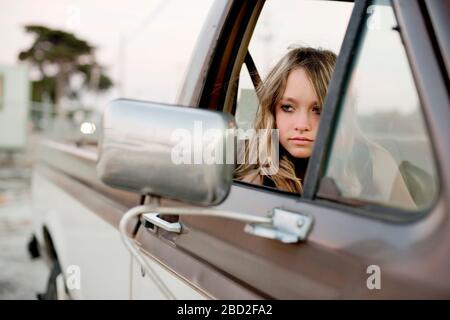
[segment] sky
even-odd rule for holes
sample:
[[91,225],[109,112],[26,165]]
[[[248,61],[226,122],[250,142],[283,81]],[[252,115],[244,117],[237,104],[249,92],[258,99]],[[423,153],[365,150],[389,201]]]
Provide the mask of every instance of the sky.
[[[116,85],[108,94],[92,97],[90,101],[99,109],[112,98],[122,97],[170,103],[174,102],[198,36],[213,1],[208,0],[109,0],[0,0],[0,65],[16,65],[18,53],[32,44],[32,37],[25,33],[23,26],[27,24],[40,24],[69,31],[90,42],[97,48],[96,53],[97,60],[104,66]],[[338,53],[347,27],[353,5],[348,3],[335,3],[327,1],[273,0],[267,0],[250,45],[254,59],[263,77],[290,45],[306,45],[325,48]],[[371,39],[365,47],[376,50],[365,50],[364,61],[358,69],[358,91],[368,100],[367,113],[388,94],[393,104],[406,111],[416,102],[406,96],[411,87],[411,81],[396,82],[395,74],[397,69],[406,67],[401,65],[402,55],[390,50],[388,43],[396,40],[387,35],[393,18],[389,12],[383,12],[377,22],[381,27],[372,32]],[[373,76],[380,67],[387,75]]]
[[41,24],[54,28],[58,28],[75,33],[79,37],[87,40],[97,48],[96,53],[97,60],[107,68],[107,73],[116,81],[116,89],[109,93],[111,97],[122,95],[135,98],[166,102],[174,100],[181,79],[179,71],[187,66],[190,55],[186,54],[192,51],[198,34],[211,4],[210,0],[195,0],[195,7],[190,1],[170,0],[113,0],[109,1],[89,0],[39,0],[35,1],[25,0],[0,0],[0,64],[13,65],[17,63],[18,53],[32,44],[32,37],[25,33],[23,26],[27,24]]

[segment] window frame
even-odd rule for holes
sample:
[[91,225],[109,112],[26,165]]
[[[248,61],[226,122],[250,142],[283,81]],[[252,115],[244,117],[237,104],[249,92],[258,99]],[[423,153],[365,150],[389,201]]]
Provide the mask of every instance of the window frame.
[[230,80],[236,71],[236,65],[242,65],[244,60],[243,47],[247,50],[248,44],[245,39],[250,39],[257,19],[250,24],[256,13],[257,17],[266,0],[248,1],[243,2],[235,0],[232,4],[218,40],[208,71],[204,79],[204,84],[198,104],[199,108],[219,111],[223,111],[227,104],[232,104],[234,97],[231,97],[233,90],[230,85]]

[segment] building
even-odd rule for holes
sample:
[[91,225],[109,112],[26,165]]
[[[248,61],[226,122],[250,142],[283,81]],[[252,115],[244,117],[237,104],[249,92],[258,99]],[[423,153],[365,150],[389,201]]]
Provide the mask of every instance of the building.
[[4,66],[0,65],[0,151],[19,151],[24,149],[26,145],[27,127],[28,114],[30,99],[30,84],[28,76],[28,70],[26,66]]

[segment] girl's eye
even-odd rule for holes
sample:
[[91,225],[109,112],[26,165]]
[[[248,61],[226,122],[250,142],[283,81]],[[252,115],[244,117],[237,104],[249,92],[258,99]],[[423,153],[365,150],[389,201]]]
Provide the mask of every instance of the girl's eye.
[[321,113],[321,108],[317,106],[316,106],[312,108],[313,113],[320,115]]
[[281,105],[281,109],[286,112],[292,112],[294,109],[292,106],[288,105]]

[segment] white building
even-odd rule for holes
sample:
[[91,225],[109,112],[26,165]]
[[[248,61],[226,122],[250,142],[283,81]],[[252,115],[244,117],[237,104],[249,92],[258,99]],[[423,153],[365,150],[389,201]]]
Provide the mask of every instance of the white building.
[[0,66],[0,151],[17,151],[25,148],[26,143],[27,125],[29,112],[30,94],[30,84],[28,76],[28,70],[26,66]]

